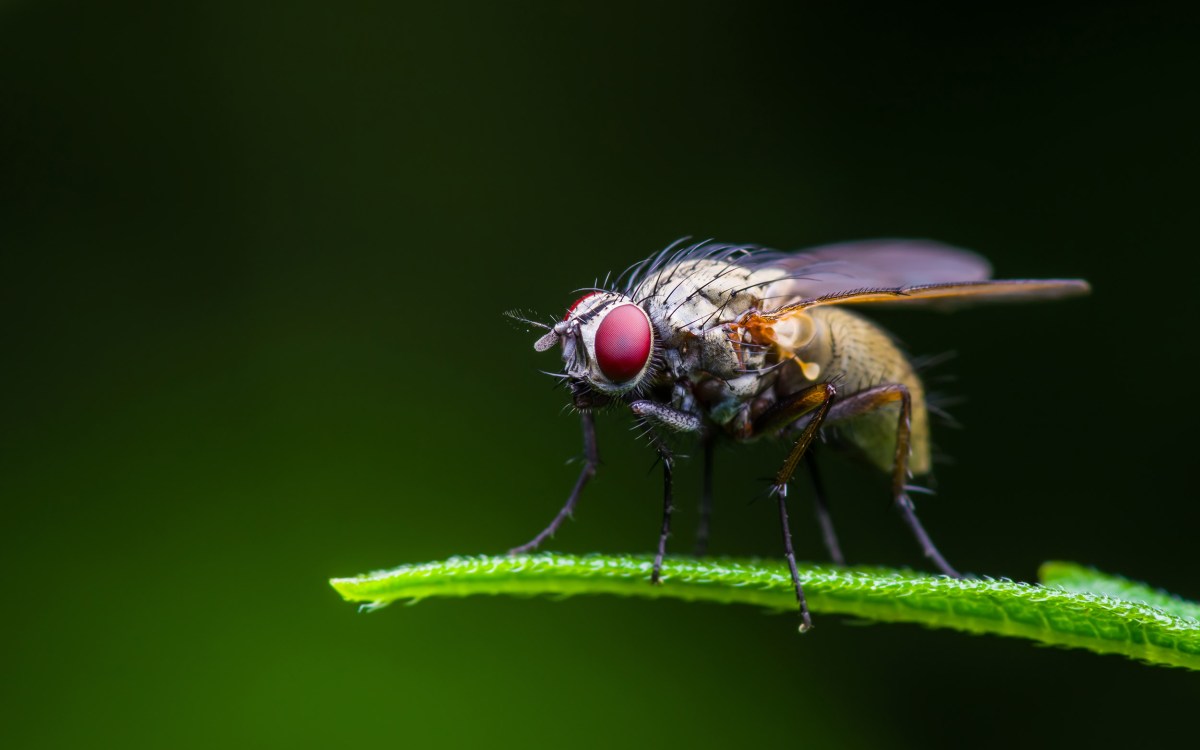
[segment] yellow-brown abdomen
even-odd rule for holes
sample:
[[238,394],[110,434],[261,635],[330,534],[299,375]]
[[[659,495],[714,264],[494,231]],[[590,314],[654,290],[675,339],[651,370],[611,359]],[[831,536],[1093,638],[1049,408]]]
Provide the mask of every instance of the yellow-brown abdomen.
[[[812,309],[810,313],[816,325],[817,335],[803,353],[803,357],[820,365],[820,380],[832,382],[837,387],[839,400],[877,386],[895,384],[906,386],[911,398],[910,471],[917,476],[930,471],[930,447],[928,418],[923,385],[909,359],[886,331],[868,319],[839,307],[824,306]],[[848,443],[862,452],[873,464],[890,473],[894,462],[900,404],[893,403],[864,414],[828,425],[840,441]]]

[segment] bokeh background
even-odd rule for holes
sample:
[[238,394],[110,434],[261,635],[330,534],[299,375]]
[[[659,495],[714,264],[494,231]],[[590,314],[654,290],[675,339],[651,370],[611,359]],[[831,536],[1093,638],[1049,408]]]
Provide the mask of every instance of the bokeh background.
[[[919,501],[923,518],[951,562],[971,572],[1031,580],[1043,559],[1078,560],[1198,597],[1194,357],[1196,50],[1188,24],[1145,6],[1089,4],[928,9],[837,4],[433,3],[210,2],[200,4],[11,2],[0,4],[0,245],[3,249],[2,559],[6,578],[0,734],[6,747],[679,746],[944,746],[1139,741],[1190,715],[1200,697],[1196,677],[1120,659],[907,626],[867,626],[825,615],[812,636],[797,637],[793,619],[744,608],[606,599],[433,601],[362,616],[328,589],[326,578],[462,553],[498,552],[530,538],[558,509],[573,479],[578,427],[540,369],[557,365],[500,316],[512,306],[556,314],[579,288],[685,235],[790,247],[877,236],[932,237],[985,252],[1003,277],[1083,276],[1096,286],[1086,301],[941,314],[896,311],[878,315],[917,354],[958,353],[932,374],[935,389],[967,399],[952,410],[966,430],[940,429],[939,496]],[[601,422],[604,471],[553,548],[568,551],[650,551],[657,537],[659,476],[616,415]],[[774,506],[755,501],[784,448],[762,445],[719,455],[715,552],[778,555]],[[922,565],[879,480],[851,463],[826,465],[843,546],[858,563]],[[675,550],[690,549],[699,466],[683,464]],[[801,557],[824,556],[808,511],[792,510]]]

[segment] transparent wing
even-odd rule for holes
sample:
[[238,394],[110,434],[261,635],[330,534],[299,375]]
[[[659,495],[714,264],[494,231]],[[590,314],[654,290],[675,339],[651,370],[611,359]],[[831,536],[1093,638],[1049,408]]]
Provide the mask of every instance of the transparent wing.
[[873,289],[896,289],[936,284],[981,281],[990,278],[992,269],[987,260],[973,252],[926,240],[882,239],[827,245],[792,254],[770,252],[755,256],[752,262],[762,270],[781,271],[786,275],[764,289],[764,297],[781,306],[799,301],[824,297],[852,290]]
[[988,302],[1021,302],[1055,299],[1085,294],[1090,290],[1086,281],[1071,279],[1027,280],[990,280],[991,266],[984,258],[973,252],[930,241],[918,240],[874,240],[823,246],[792,255],[775,253],[760,257],[761,268],[782,271],[787,275],[763,287],[764,309],[780,312],[828,304],[855,304],[870,303],[918,305],[940,309],[949,309]]

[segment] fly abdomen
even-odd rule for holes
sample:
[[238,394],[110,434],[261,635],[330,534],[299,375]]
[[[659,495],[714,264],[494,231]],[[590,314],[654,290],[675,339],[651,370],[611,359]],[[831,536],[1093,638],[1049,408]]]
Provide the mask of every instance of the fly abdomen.
[[[930,448],[928,419],[923,386],[909,359],[885,330],[862,316],[838,307],[820,306],[809,310],[817,331],[812,342],[797,354],[805,361],[820,365],[820,381],[834,383],[841,402],[863,391],[885,385],[900,385],[907,389],[911,402],[910,470],[917,476],[930,471]],[[839,442],[846,443],[861,452],[880,469],[890,472],[894,463],[900,405],[894,402],[864,414],[830,423]],[[781,386],[791,392],[810,384],[796,368],[788,368],[793,370],[788,378],[780,378]]]

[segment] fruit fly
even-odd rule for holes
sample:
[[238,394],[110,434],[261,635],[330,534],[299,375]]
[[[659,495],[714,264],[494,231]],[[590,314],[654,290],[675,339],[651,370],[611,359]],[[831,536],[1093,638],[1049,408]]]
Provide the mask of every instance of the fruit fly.
[[938,551],[916,516],[907,480],[930,472],[930,432],[925,389],[914,365],[889,334],[851,307],[871,304],[949,308],[984,302],[1020,302],[1077,296],[1090,290],[1083,280],[992,280],[990,264],[978,254],[928,241],[878,240],[824,246],[788,254],[754,246],[679,242],[626,270],[612,286],[588,288],[552,326],[510,315],[546,331],[534,345],[539,352],[560,346],[564,365],[560,378],[582,420],[584,464],[563,508],[541,533],[509,554],[531,552],[559,529],[599,466],[594,413],[609,408],[628,409],[644,429],[663,468],[663,515],[650,581],[658,583],[671,525],[674,457],[664,437],[672,432],[698,436],[703,443],[704,467],[698,546],[701,555],[707,542],[712,499],[713,445],[720,438],[743,442],[777,438],[792,445],[769,490],[777,503],[784,549],[799,608],[802,633],[812,625],[797,569],[788,518],[787,487],[803,460],[814,485],[816,516],[832,560],[844,563],[810,449],[818,438],[860,454],[870,465],[890,476],[891,500],[928,559],[943,575],[960,577]]

